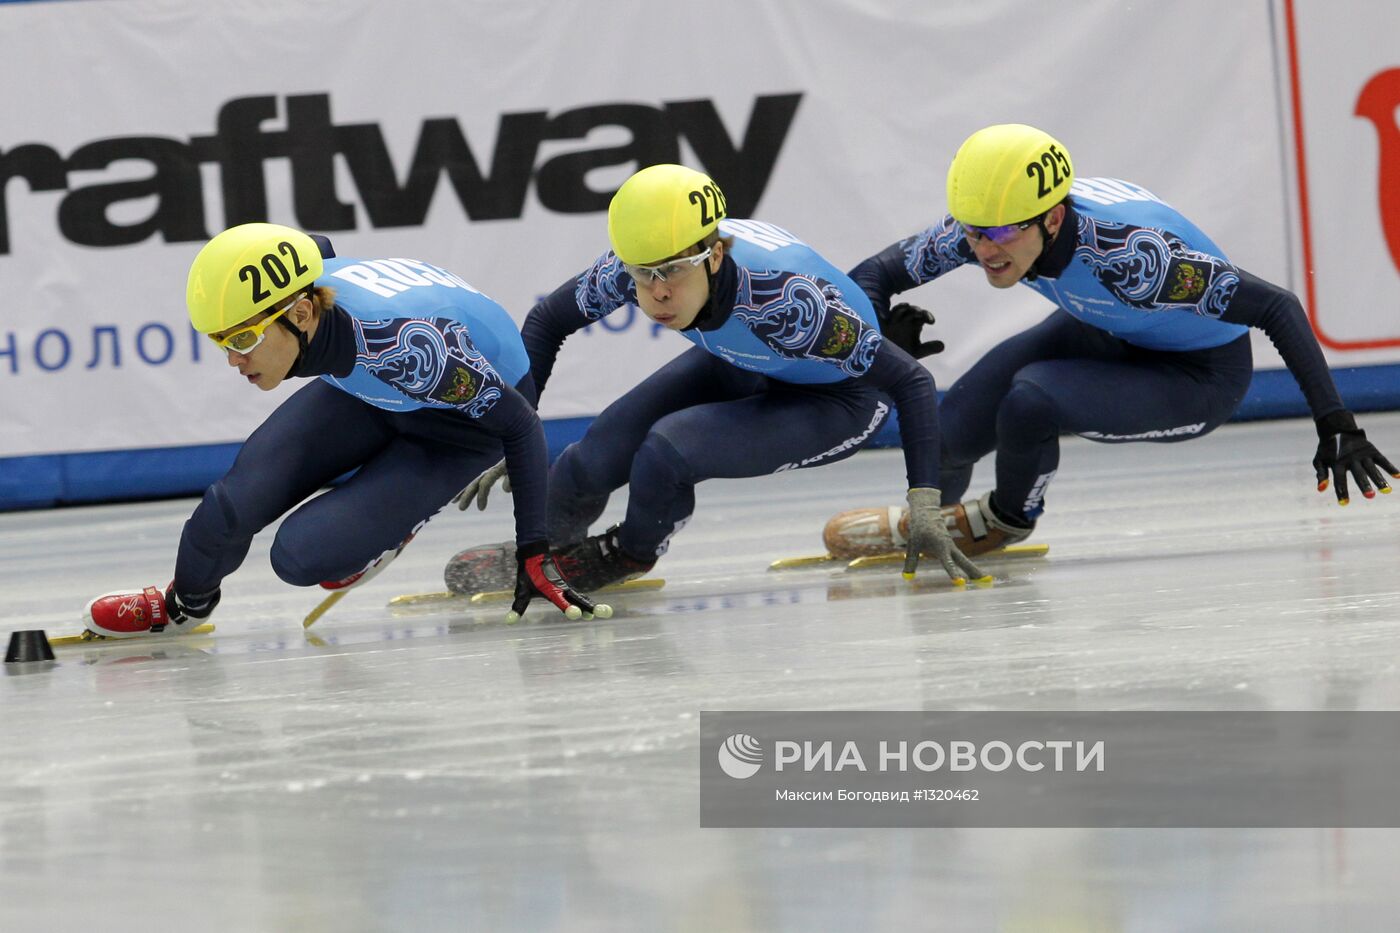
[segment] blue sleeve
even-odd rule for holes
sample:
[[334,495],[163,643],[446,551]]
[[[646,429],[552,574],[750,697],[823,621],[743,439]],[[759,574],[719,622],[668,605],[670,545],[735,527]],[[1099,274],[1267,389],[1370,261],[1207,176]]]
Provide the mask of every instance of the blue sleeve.
[[866,293],[883,325],[887,315],[891,295],[909,290],[967,263],[975,263],[975,258],[957,222],[948,214],[939,222],[914,235],[904,238],[865,260],[850,271],[849,275]]
[[1300,301],[1293,293],[1236,268],[1239,281],[1220,319],[1226,323],[1242,324],[1262,330],[1274,345],[1303,392],[1314,418],[1319,419],[1333,412],[1345,409],[1325,360]]
[[537,398],[543,393],[559,351],[568,336],[628,303],[635,302],[635,286],[612,251],[598,258],[588,270],[562,284],[530,310],[521,329],[521,335],[530,359],[530,366]]
[[[376,370],[376,376],[410,397],[455,410],[473,419],[484,432],[502,440],[514,501],[517,543],[521,545],[547,540],[545,517],[548,460],[543,429],[530,399],[518,389],[507,384],[473,342],[465,325],[455,320],[435,322],[409,320],[398,331],[401,345],[420,352],[400,354],[393,363]],[[518,385],[529,391],[533,383],[527,374]],[[464,486],[473,478],[463,477]]]
[[909,487],[938,487],[940,471],[940,440],[935,382],[930,372],[904,351],[887,340],[881,340],[873,363],[861,379],[893,398],[896,407]]
[[537,402],[550,376],[559,351],[566,338],[590,322],[579,311],[573,296],[576,280],[570,279],[531,308],[521,328],[521,334],[530,362],[530,371],[535,388]]
[[318,234],[308,234],[316,245],[323,259],[327,259],[336,258],[336,254],[332,244],[329,238]]
[[847,274],[862,289],[871,302],[883,328],[887,318],[891,296],[913,288],[915,284],[904,268],[900,244],[896,243],[861,262]]
[[734,309],[733,316],[767,347],[785,360],[806,360],[838,368],[847,376],[860,377],[870,367],[881,339],[879,331],[864,320],[850,305],[834,283],[798,273],[777,272],[752,275],[750,279],[751,298],[757,306]]
[[1236,293],[1240,271],[1214,249],[1204,250],[1193,247],[1180,235],[1166,228],[1094,220],[1092,224],[1092,247],[1077,247],[1076,258],[1088,266],[1102,287],[1123,305],[1147,311],[1170,309],[1189,311],[1202,317],[1220,319]]
[[[501,439],[511,486],[518,547],[547,540],[546,501],[548,458],[544,430],[532,404],[522,392],[507,386],[500,398],[487,412],[476,419],[486,433]],[[521,382],[522,387],[530,381],[528,376]],[[472,477],[464,477],[464,487]]]

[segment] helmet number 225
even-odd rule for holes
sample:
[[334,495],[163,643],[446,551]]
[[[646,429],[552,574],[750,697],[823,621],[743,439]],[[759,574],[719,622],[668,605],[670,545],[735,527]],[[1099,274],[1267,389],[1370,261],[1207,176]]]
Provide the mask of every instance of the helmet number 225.
[[[1053,143],[1047,151],[1043,152],[1038,160],[1027,164],[1026,169],[1027,177],[1036,179],[1038,186],[1037,197],[1043,198],[1049,195],[1069,177],[1070,171],[1068,159]],[[1049,184],[1047,184],[1047,171],[1049,175]]]

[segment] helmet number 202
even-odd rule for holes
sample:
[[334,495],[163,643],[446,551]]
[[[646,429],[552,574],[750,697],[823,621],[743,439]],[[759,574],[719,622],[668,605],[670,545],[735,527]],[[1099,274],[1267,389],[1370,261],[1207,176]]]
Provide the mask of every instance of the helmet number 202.
[[1037,197],[1044,198],[1061,185],[1071,174],[1069,162],[1065,154],[1052,144],[1046,152],[1042,153],[1039,159],[1030,163],[1026,167],[1027,177],[1036,179],[1038,187]]
[[724,197],[715,186],[706,184],[699,190],[693,190],[689,192],[689,202],[698,205],[700,209],[700,226],[707,226],[726,216]]
[[278,255],[270,253],[263,256],[259,265],[248,264],[242,267],[239,272],[240,281],[249,282],[252,289],[252,300],[255,305],[270,300],[272,292],[262,284],[264,272],[272,286],[279,289],[286,287],[294,276],[299,277],[306,274],[310,270],[300,259],[295,248],[289,241],[278,242],[277,252],[290,258],[293,271],[289,273],[286,265]]

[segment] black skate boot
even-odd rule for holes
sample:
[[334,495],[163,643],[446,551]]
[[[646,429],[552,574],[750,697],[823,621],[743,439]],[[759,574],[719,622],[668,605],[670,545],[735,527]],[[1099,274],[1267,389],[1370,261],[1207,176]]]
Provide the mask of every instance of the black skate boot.
[[514,540],[471,547],[456,554],[448,562],[444,571],[444,577],[448,590],[459,595],[474,595],[478,593],[514,589],[517,575],[516,547]]
[[615,525],[601,534],[590,536],[583,541],[563,548],[555,552],[555,563],[562,574],[576,590],[587,593],[642,576],[651,570],[656,560],[640,561],[624,553],[618,544],[617,535],[619,526]]

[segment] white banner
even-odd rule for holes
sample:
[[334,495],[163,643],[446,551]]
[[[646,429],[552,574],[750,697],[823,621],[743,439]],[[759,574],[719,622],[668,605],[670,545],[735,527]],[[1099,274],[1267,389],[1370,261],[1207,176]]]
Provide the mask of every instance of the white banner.
[[1340,9],[1308,0],[1284,0],[1281,44],[1289,58],[1288,113],[1293,123],[1288,155],[1304,171],[1294,173],[1292,192],[1300,219],[1297,251],[1304,267],[1313,271],[1301,284],[1300,294],[1310,310],[1316,334],[1333,359],[1351,364],[1396,360],[1400,346],[1400,130],[1395,119],[1400,102],[1400,7],[1393,3],[1349,3]]
[[[844,268],[943,215],[943,174],[959,142],[979,126],[1011,120],[1039,124],[1068,144],[1081,174],[1123,177],[1144,185],[1195,220],[1245,269],[1291,286],[1299,243],[1284,43],[1268,5],[1186,0],[1166,4],[985,2],[974,5],[864,0],[723,0],[713,4],[369,2],[365,0],[189,4],[175,0],[0,4],[0,281],[4,286],[0,371],[10,401],[0,425],[0,456],[222,442],[241,440],[292,387],[265,396],[231,375],[214,346],[194,340],[183,313],[186,268],[204,239],[231,223],[262,218],[328,234],[342,256],[422,258],[457,272],[523,320],[531,304],[607,249],[605,209],[612,190],[641,164],[677,159],[709,171],[725,186],[732,211],[782,224]],[[1366,18],[1331,16],[1313,3],[1299,28],[1320,321],[1343,342],[1400,337],[1360,295],[1384,296],[1393,319],[1398,281],[1378,231],[1374,129],[1347,114],[1362,79],[1383,69],[1398,15],[1374,0]],[[593,414],[689,344],[624,310],[567,342],[541,408],[546,418]],[[993,293],[975,270],[964,270],[907,296],[935,310],[948,351],[929,363],[943,388],[995,342],[1038,319],[1049,307],[1029,289]],[[1333,362],[1400,360],[1390,345],[1357,353],[1334,343]],[[1346,278],[1364,245],[1365,281]],[[1256,359],[1278,365],[1265,340]],[[1344,46],[1346,78],[1331,67]]]

